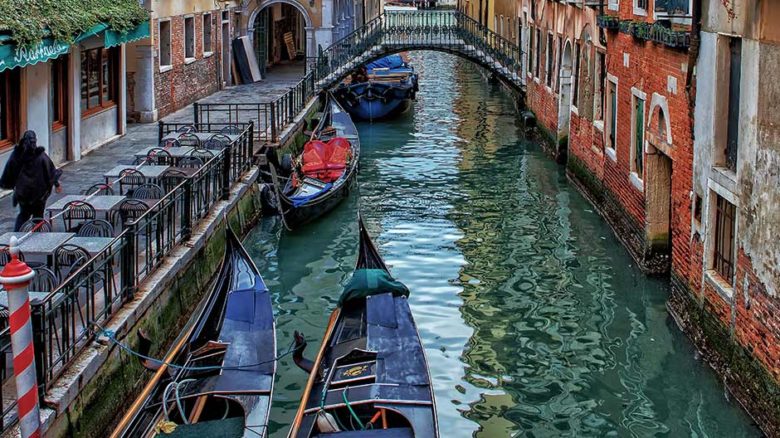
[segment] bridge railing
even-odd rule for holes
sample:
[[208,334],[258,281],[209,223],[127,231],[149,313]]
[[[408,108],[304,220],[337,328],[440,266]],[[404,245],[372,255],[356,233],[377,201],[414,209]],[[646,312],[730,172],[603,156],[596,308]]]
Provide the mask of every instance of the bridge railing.
[[384,53],[419,48],[436,48],[460,53],[469,57],[478,59],[494,70],[500,69],[499,74],[519,79],[523,53],[518,45],[494,32],[478,22],[458,11],[394,11],[384,13],[319,53],[317,59],[308,59],[308,67],[316,82],[325,87],[333,84],[348,74],[350,69],[356,67],[356,62],[370,60],[370,50],[378,48],[377,53],[379,57]]

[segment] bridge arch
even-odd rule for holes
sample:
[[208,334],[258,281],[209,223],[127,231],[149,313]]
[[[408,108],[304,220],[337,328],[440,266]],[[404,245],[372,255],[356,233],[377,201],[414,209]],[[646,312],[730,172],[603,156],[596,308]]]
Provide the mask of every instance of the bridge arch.
[[325,88],[329,88],[339,83],[348,76],[357,68],[361,66],[377,60],[389,55],[405,52],[420,51],[435,51],[450,54],[469,61],[486,69],[501,79],[508,85],[517,90],[524,93],[525,89],[519,84],[519,69],[517,75],[517,81],[513,81],[496,71],[496,66],[477,56],[452,48],[432,45],[428,46],[416,46],[386,48],[380,51],[374,52],[369,56],[363,58],[338,74],[330,77],[327,83],[321,84]]

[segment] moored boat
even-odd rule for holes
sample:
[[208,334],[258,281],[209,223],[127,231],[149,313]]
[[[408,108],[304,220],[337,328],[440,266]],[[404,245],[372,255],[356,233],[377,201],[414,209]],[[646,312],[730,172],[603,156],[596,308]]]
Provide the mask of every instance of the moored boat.
[[[343,109],[329,92],[326,97],[321,117],[311,136],[311,140],[305,144],[302,153],[287,170],[281,169],[282,176],[288,178],[283,187],[277,191],[279,207],[287,227],[293,229],[312,221],[330,211],[346,198],[356,178],[360,151],[360,143],[357,129],[348,113]],[[276,187],[282,187],[275,175],[274,179]]]
[[359,71],[352,75],[350,83],[343,83],[334,89],[334,93],[347,111],[355,118],[361,120],[376,120],[394,117],[407,111],[410,107],[418,89],[418,78],[413,68],[406,63],[401,56],[396,54],[388,56],[367,64]]
[[296,333],[298,346],[294,359],[299,366],[310,373],[300,406],[288,436],[296,438],[323,437],[343,438],[362,437],[438,437],[438,429],[435,402],[425,355],[407,299],[409,289],[392,277],[365,229],[363,222],[359,220],[360,240],[358,261],[353,275],[330,318],[323,341],[315,361],[311,362],[302,357],[305,342],[300,334]]
[[[156,372],[114,431],[112,437],[266,437],[276,366],[276,340],[272,304],[269,292],[255,265],[229,227],[226,233],[226,253],[215,284],[203,303],[200,311],[163,361],[144,360],[144,365]],[[142,340],[141,355],[146,356],[151,342],[139,334]]]

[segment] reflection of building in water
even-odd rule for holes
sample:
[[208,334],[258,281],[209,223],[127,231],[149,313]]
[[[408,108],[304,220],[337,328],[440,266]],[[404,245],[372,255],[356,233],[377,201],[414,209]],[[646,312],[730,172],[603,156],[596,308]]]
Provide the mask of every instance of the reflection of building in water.
[[302,68],[306,57],[316,57],[319,48],[325,49],[368,21],[378,16],[381,10],[380,0],[308,0],[304,1],[288,0],[248,0],[244,5],[242,28],[252,41],[261,70],[265,72],[267,68],[281,64],[288,64],[293,61],[300,61]]

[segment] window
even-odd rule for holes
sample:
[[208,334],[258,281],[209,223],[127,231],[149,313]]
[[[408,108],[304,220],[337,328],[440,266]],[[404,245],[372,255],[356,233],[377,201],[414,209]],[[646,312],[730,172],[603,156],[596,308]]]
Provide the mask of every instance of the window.
[[695,223],[700,225],[701,223],[702,207],[702,198],[700,194],[696,192],[694,202],[694,211],[693,216]]
[[538,78],[540,77],[540,63],[541,41],[541,30],[537,28],[536,33],[535,68],[535,77]]
[[643,166],[644,132],[645,134],[644,124],[645,116],[644,111],[645,101],[641,97],[634,95],[633,99],[634,101],[632,119],[633,117],[634,125],[632,140],[633,145],[632,152],[632,163],[631,167],[632,171],[636,173],[639,178],[643,180]]
[[555,85],[556,85],[555,90],[558,94],[560,90],[560,80],[562,61],[562,39],[559,35],[557,38],[556,44],[557,62],[556,66]]
[[159,63],[161,68],[172,65],[171,52],[171,21],[159,21]]
[[712,268],[727,282],[733,285],[735,250],[735,206],[719,195],[712,193],[716,198],[715,226],[714,247],[713,261]]
[[594,82],[594,120],[603,120],[604,117],[603,112],[603,80],[605,69],[605,60],[603,52],[596,51],[596,62],[594,76],[595,77]]
[[634,13],[637,14],[642,15],[646,15],[646,12],[648,8],[648,0],[634,0]]
[[185,55],[185,59],[195,59],[195,46],[194,17],[185,17],[184,27]]
[[118,61],[117,63],[118,52],[117,48],[106,49],[101,47],[87,50],[82,50],[81,55],[81,106],[82,114],[88,114],[114,105],[116,89]]
[[607,129],[608,135],[608,146],[616,151],[617,117],[617,84],[610,80],[607,82],[608,86],[607,90],[608,110],[608,125]]
[[574,65],[573,84],[572,105],[576,108],[578,105],[579,88],[580,74],[580,68],[581,42],[576,40],[574,48]]
[[528,73],[533,76],[535,55],[535,32],[532,27],[529,31],[529,43],[528,48],[529,52],[528,65]]
[[725,155],[725,163],[727,168],[735,172],[737,164],[738,155],[740,112],[741,54],[741,38],[729,38],[729,71],[727,121],[727,137]]
[[0,72],[0,150],[6,149],[12,146],[15,141],[17,141],[18,131],[19,95],[20,86],[19,75],[19,69],[14,69]]
[[553,35],[548,33],[547,37],[546,48],[546,63],[545,70],[546,84],[549,88],[552,84],[553,56]]
[[68,82],[67,71],[68,73],[68,56],[66,55],[51,61],[51,86],[50,90],[52,102],[51,104],[52,112],[52,129],[57,130],[66,126],[67,122]]
[[608,5],[608,9],[613,10],[618,10],[619,8],[619,4],[618,0],[609,0]]
[[204,53],[212,53],[212,14],[204,14],[203,19],[203,49]]

